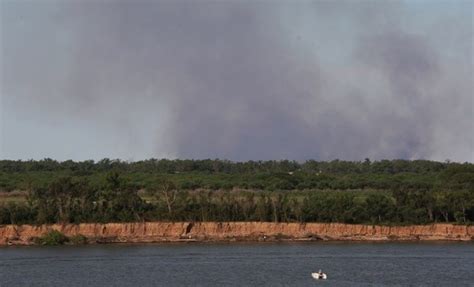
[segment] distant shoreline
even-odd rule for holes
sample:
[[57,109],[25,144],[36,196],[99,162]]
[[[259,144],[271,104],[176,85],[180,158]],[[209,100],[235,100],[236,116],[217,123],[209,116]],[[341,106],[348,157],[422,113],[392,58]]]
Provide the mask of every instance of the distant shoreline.
[[37,239],[54,230],[59,232],[68,238],[80,236],[88,243],[143,243],[166,242],[230,242],[245,241],[249,242],[280,241],[415,241],[474,241],[474,226],[466,225],[441,224],[399,226],[387,226],[352,224],[330,223],[283,223],[261,222],[146,222],[144,223],[99,223],[32,225],[6,225],[0,226],[0,246],[17,245],[34,245],[39,243]]

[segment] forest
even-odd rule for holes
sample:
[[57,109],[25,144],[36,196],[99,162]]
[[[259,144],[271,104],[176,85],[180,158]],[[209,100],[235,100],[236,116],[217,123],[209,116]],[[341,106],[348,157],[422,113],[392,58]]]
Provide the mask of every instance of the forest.
[[0,161],[0,224],[27,224],[98,222],[169,221],[260,221],[283,222],[333,222],[399,225],[450,222],[469,224],[474,221],[474,165],[469,163],[438,162],[422,160],[392,160],[351,162],[336,160],[328,162],[312,161],[301,162],[291,161],[260,161],[234,162],[222,160],[160,160],[154,159],[133,162],[105,159],[95,162],[91,160],[79,162],[46,159],[38,161]]

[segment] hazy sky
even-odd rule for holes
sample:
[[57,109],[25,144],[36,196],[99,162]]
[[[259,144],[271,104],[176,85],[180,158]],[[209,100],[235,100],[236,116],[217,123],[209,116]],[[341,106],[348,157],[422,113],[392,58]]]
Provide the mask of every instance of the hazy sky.
[[0,159],[39,159],[44,158],[84,160],[108,157],[135,160],[147,158],[224,158],[233,160],[282,159],[352,160],[393,158],[474,161],[473,28],[473,1],[179,1],[66,1],[1,1],[1,59]]

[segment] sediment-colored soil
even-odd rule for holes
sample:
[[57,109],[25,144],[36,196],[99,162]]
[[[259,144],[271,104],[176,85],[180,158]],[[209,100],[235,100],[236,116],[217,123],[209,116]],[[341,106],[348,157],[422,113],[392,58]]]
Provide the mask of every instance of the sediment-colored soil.
[[52,230],[60,231],[69,237],[82,234],[91,242],[102,243],[135,243],[158,242],[204,241],[276,241],[280,240],[297,241],[328,240],[351,240],[374,241],[405,240],[444,241],[474,241],[474,226],[446,224],[417,225],[409,226],[389,226],[357,225],[333,223],[280,223],[258,222],[147,222],[145,223],[113,223],[101,224],[97,223],[77,224],[58,224],[34,226],[30,225],[6,225],[0,226],[0,245],[29,245],[34,244],[34,238],[42,236]]

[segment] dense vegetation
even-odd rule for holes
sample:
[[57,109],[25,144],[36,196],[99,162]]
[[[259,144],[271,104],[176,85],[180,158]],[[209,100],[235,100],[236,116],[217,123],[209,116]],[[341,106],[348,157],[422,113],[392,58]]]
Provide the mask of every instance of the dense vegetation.
[[62,233],[56,230],[53,230],[49,232],[40,237],[33,238],[33,240],[36,244],[41,245],[53,246],[67,244],[78,245],[82,245],[87,244],[87,238],[83,235],[79,234],[74,236],[68,237]]
[[233,221],[328,222],[389,224],[415,224],[435,222],[453,222],[468,223],[474,221],[474,165],[444,162],[394,160],[353,162],[339,161],[323,162],[309,161],[302,163],[289,161],[243,162],[233,162],[216,160],[149,160],[130,163],[116,160],[110,160],[75,162],[71,161],[59,162],[48,159],[40,161],[0,161],[0,189],[7,195],[20,191],[26,195],[23,201],[0,201],[0,224],[71,222],[116,222],[161,220],[184,221]]

